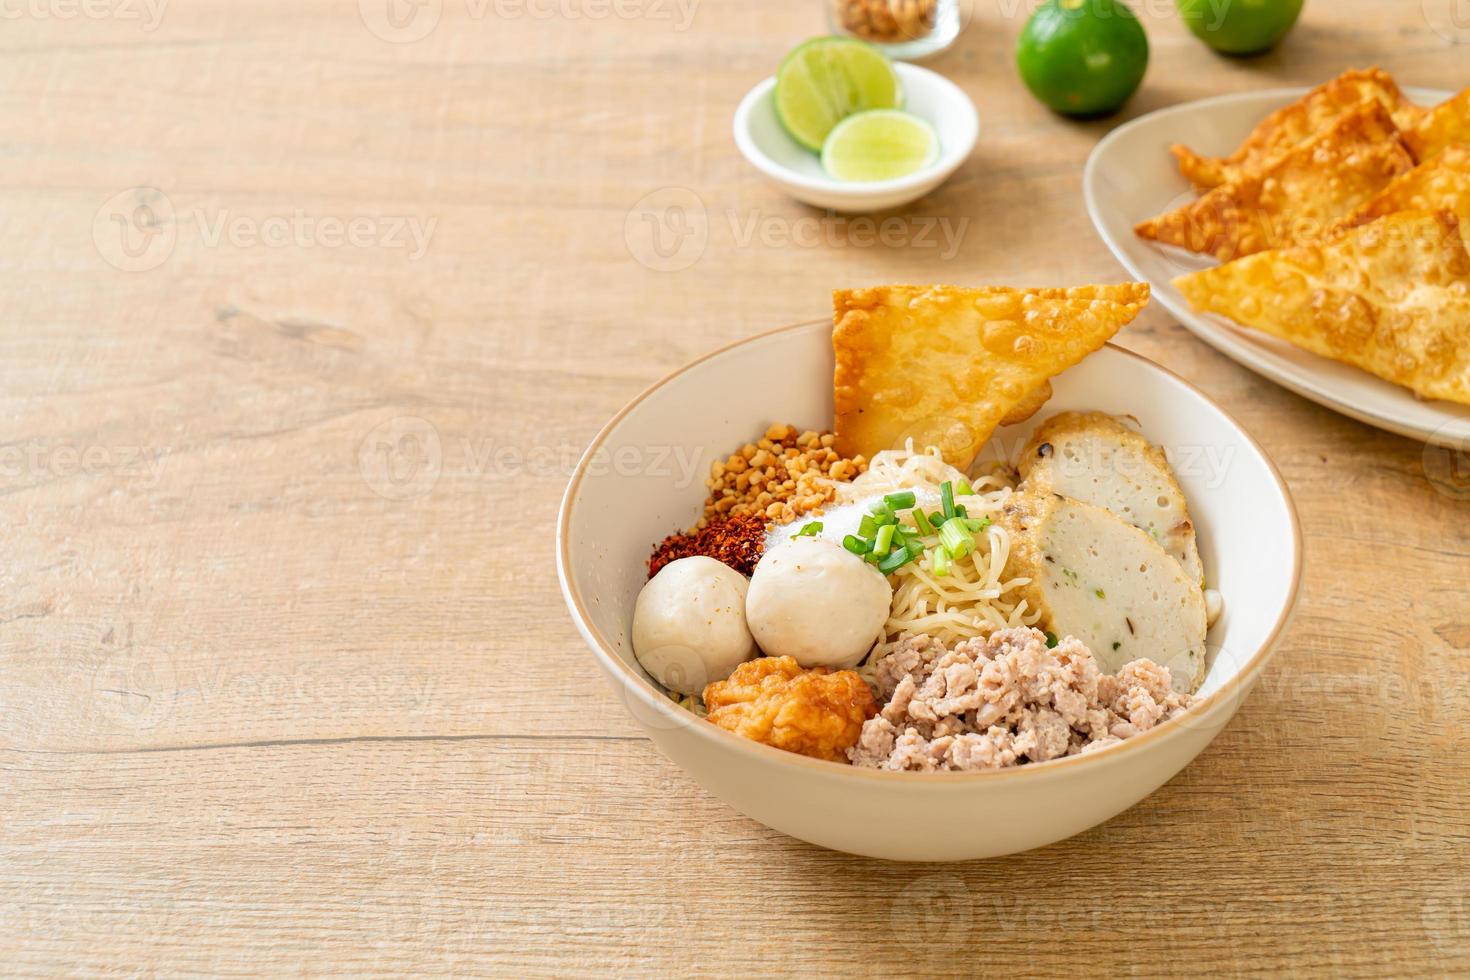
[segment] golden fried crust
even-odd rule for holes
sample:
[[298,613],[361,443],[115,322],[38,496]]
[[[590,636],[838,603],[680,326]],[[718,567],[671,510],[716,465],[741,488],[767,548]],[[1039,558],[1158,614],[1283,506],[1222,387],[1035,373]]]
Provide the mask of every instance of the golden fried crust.
[[1286,247],[1320,239],[1330,228],[1415,165],[1392,118],[1380,104],[1371,103],[1335,122],[1330,129],[1286,154],[1255,175],[1245,176],[1216,188],[1194,202],[1162,216],[1141,223],[1134,229],[1139,236],[1218,257],[1221,262],[1273,248]]
[[834,293],[834,397],[837,449],[846,457],[900,447],[911,437],[917,449],[937,445],[951,464],[966,469],[1001,420],[1029,401],[1044,382],[1097,350],[1148,303],[1149,287],[1142,282],[1117,285],[1046,289],[964,288],[945,286],[892,286]]
[[1034,625],[1039,629],[1049,630],[1053,625],[1038,571],[1045,557],[1032,530],[1056,505],[1060,498],[1049,492],[1035,493],[1023,488],[1010,496],[995,521],[1007,531],[1010,543],[1003,578],[1012,582],[1022,580],[1021,584],[1011,586],[1007,593],[1011,601],[1024,602],[1027,609],[1041,612],[1043,618]]
[[1399,212],[1354,229],[1325,244],[1262,253],[1232,263],[1177,278],[1174,283],[1196,309],[1217,313],[1323,356],[1351,364],[1412,390],[1420,396],[1470,404],[1470,259],[1454,216],[1446,212]]
[[1397,178],[1385,189],[1337,225],[1329,237],[1388,215],[1403,211],[1451,211],[1459,219],[1462,236],[1470,233],[1470,143],[1449,147],[1430,161]]
[[1028,420],[1038,412],[1054,394],[1049,381],[1043,381],[1041,385],[1029,392],[1001,419],[999,424],[1003,426],[1010,426],[1019,424]]
[[1429,110],[1415,124],[1405,128],[1405,140],[1420,162],[1430,161],[1456,143],[1470,143],[1470,88],[1466,88],[1453,98]]
[[846,762],[846,750],[858,742],[864,722],[878,711],[871,689],[855,672],[848,670],[829,673],[826,668],[802,669],[792,657],[764,657],[742,663],[727,680],[712,683],[703,690],[709,721],[740,736],[785,750],[829,761]]
[[1400,128],[1407,129],[1418,121],[1423,111],[1405,100],[1391,76],[1378,68],[1351,70],[1315,89],[1297,102],[1268,116],[1228,158],[1203,157],[1181,145],[1171,147],[1183,174],[1202,192],[1260,171],[1272,161],[1312,138],[1344,116],[1362,107],[1364,103],[1377,103],[1388,111]]

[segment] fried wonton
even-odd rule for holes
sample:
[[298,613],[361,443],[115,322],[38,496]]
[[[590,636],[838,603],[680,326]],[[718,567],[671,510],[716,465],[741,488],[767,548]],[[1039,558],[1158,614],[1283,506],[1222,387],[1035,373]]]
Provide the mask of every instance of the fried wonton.
[[1313,90],[1297,102],[1268,116],[1230,157],[1214,158],[1201,156],[1181,145],[1171,147],[1183,174],[1202,192],[1264,169],[1270,162],[1316,136],[1343,116],[1360,109],[1365,103],[1376,103],[1388,111],[1400,128],[1406,129],[1417,122],[1423,111],[1405,100],[1392,77],[1378,68],[1351,70]]
[[1387,215],[1403,211],[1450,211],[1458,218],[1462,235],[1470,235],[1470,143],[1451,146],[1430,161],[1397,178],[1381,192],[1334,228],[1334,233],[1371,222]]
[[1031,403],[1044,382],[1097,350],[1148,303],[1149,287],[1142,282],[1117,285],[1043,289],[986,288],[970,289],[946,286],[894,286],[834,292],[835,428],[838,451],[848,456],[860,453],[869,456],[913,439],[916,447],[938,446],[951,464],[966,469],[1000,422],[1020,405]]
[[1427,111],[1417,123],[1405,128],[1404,138],[1419,161],[1424,162],[1432,160],[1452,145],[1458,143],[1470,143],[1470,88],[1466,88],[1453,98]]
[[1041,385],[1024,396],[1001,420],[999,424],[1003,426],[1012,426],[1027,421],[1039,411],[1053,395],[1053,389],[1048,381],[1043,381]]
[[1399,212],[1354,229],[1325,244],[1266,252],[1173,280],[1195,309],[1216,313],[1320,355],[1354,365],[1391,382],[1410,388],[1421,397],[1470,404],[1470,259],[1453,215],[1446,212]]
[[1375,101],[1343,117],[1323,133],[1277,159],[1260,172],[1217,187],[1190,204],[1135,226],[1135,232],[1142,237],[1217,256],[1221,261],[1316,240],[1415,164],[1388,112]]

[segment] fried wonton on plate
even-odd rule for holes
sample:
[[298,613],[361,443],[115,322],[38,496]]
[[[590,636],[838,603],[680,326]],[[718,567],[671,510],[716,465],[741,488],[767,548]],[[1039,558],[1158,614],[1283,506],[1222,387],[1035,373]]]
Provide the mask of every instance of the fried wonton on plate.
[[1412,170],[1414,163],[1391,116],[1378,102],[1370,102],[1337,120],[1329,129],[1285,154],[1255,174],[1244,176],[1211,190],[1201,198],[1174,211],[1138,224],[1134,232],[1145,238],[1216,256],[1221,261],[1316,240],[1400,175]]
[[1428,162],[1397,178],[1381,192],[1346,218],[1333,230],[1334,234],[1401,211],[1450,211],[1459,219],[1462,236],[1470,235],[1470,143],[1451,145]]
[[1470,88],[1466,88],[1453,98],[1429,110],[1413,125],[1405,128],[1404,138],[1420,162],[1431,161],[1451,146],[1458,143],[1470,143]]
[[1350,364],[1409,389],[1421,397],[1470,404],[1470,260],[1455,217],[1447,212],[1400,212],[1353,229],[1325,244],[1266,252],[1174,279],[1174,284],[1196,309],[1222,315],[1322,356]]
[[1001,287],[893,286],[834,292],[835,432],[838,451],[848,456],[900,447],[911,437],[917,449],[937,445],[951,464],[966,469],[999,423],[1017,409],[1032,408],[1044,383],[1099,348],[1148,304],[1149,287],[1141,282],[1068,288],[1022,289]]
[[1262,170],[1272,161],[1319,134],[1343,116],[1358,110],[1366,103],[1376,103],[1388,111],[1400,128],[1406,129],[1416,123],[1423,110],[1406,101],[1390,74],[1375,67],[1367,70],[1351,70],[1311,91],[1299,101],[1277,111],[1263,120],[1232,155],[1222,158],[1202,157],[1181,144],[1171,147],[1183,174],[1202,192]]

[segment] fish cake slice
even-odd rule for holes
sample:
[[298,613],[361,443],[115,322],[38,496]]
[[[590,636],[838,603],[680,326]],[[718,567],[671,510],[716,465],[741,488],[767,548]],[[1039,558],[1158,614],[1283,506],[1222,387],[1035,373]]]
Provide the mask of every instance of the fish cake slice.
[[1126,522],[1142,530],[1174,559],[1190,580],[1201,585],[1203,574],[1194,528],[1182,490],[1163,450],[1115,417],[1097,412],[1062,412],[1039,425],[1022,451],[1017,465],[1025,489],[1038,494],[1053,493],[1106,508]]
[[1277,158],[1318,135],[1342,117],[1359,109],[1366,103],[1377,103],[1390,113],[1400,128],[1407,129],[1416,123],[1423,111],[1405,100],[1390,74],[1375,67],[1367,70],[1351,70],[1313,90],[1296,103],[1278,110],[1261,122],[1234,153],[1224,159],[1200,156],[1181,144],[1171,147],[1183,174],[1202,192],[1260,171]]
[[1135,232],[1142,237],[1217,257],[1221,261],[1319,239],[1336,224],[1415,165],[1390,114],[1375,101],[1339,119],[1330,129],[1271,163],[1263,171],[1215,188],[1193,203],[1135,226]]
[[1174,279],[1174,284],[1197,310],[1218,314],[1322,356],[1350,364],[1409,389],[1421,397],[1470,404],[1470,257],[1454,216],[1447,212],[1399,212],[1353,229],[1326,243],[1263,253]]
[[1011,547],[1004,574],[1007,579],[1028,579],[1016,592],[1028,607],[1041,612],[1041,626],[1059,637],[1073,635],[1091,650],[1102,671],[1115,673],[1127,663],[1143,656],[1169,668],[1175,691],[1193,693],[1205,675],[1207,612],[1202,589],[1149,535],[1103,507],[1050,493],[1015,493],[1004,507],[997,522],[1009,532]]

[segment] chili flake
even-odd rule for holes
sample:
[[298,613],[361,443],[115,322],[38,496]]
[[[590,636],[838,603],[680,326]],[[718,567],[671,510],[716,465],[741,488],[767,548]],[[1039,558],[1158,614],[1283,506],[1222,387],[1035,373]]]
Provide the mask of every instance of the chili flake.
[[692,533],[678,533],[669,536],[655,548],[648,562],[650,579],[670,562],[684,557],[707,556],[720,561],[744,575],[749,576],[762,555],[769,523],[758,515],[741,515],[712,521],[703,528]]

